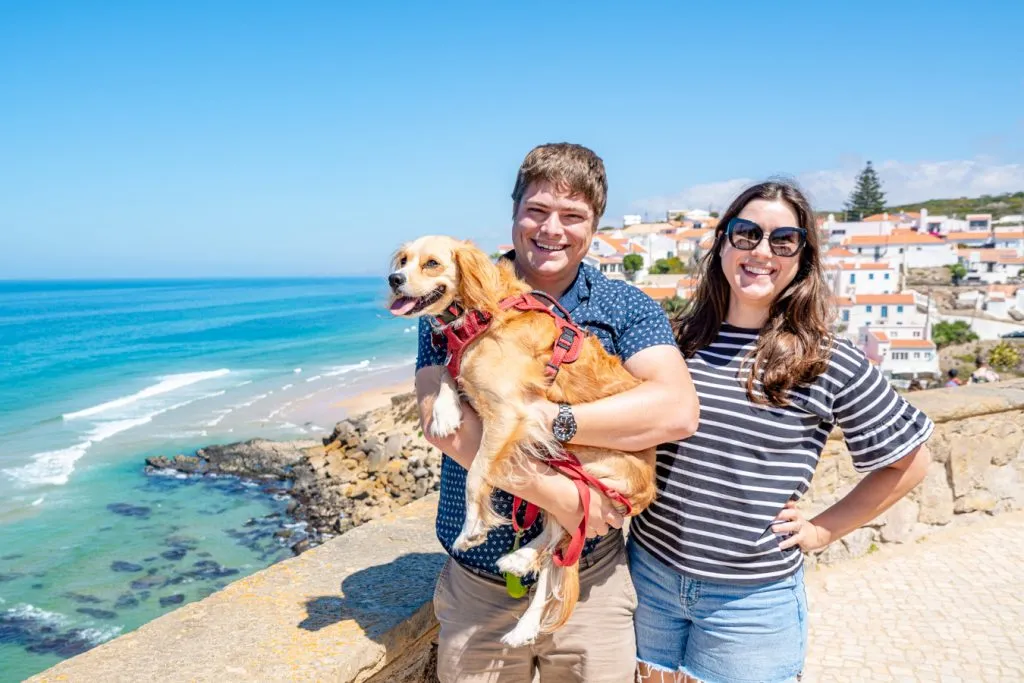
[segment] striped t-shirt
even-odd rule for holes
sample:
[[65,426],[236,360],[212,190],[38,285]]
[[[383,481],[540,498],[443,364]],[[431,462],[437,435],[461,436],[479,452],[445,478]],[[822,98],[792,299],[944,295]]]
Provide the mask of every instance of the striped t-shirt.
[[790,404],[784,408],[751,403],[746,392],[747,356],[756,342],[758,331],[724,325],[715,341],[686,361],[700,400],[700,421],[696,433],[688,439],[659,446],[657,456],[658,495],[654,504],[631,522],[631,534],[642,547],[675,569],[694,578],[731,583],[759,583],[780,579],[798,570],[804,558],[798,547],[782,550],[770,524],[788,500],[800,498],[808,489],[820,455],[834,424],[841,428],[856,470],[866,472],[884,467],[909,454],[929,437],[934,427],[930,419],[899,396],[861,352],[844,340],[835,341],[827,370],[809,386],[794,387],[789,394]]

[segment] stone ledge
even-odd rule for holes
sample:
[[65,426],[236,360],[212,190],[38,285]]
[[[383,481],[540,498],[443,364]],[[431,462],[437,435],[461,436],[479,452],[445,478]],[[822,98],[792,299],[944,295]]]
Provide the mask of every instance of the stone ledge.
[[[1024,409],[1024,378],[1002,382],[982,384],[969,384],[961,387],[936,389],[905,394],[905,398],[913,405],[922,411],[937,424],[979,416]],[[837,428],[830,433],[829,440],[842,440],[842,432]]]
[[217,681],[316,681],[363,682],[395,662],[412,674],[417,664],[406,661],[410,652],[430,653],[423,641],[436,624],[430,599],[435,579],[446,557],[433,532],[438,494],[432,494],[311,550],[235,582],[216,594],[163,616],[122,637],[59,664],[29,680],[34,681]]

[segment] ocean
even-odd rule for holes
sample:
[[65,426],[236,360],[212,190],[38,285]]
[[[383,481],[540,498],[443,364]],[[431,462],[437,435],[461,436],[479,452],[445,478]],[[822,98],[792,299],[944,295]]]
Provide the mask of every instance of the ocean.
[[416,334],[409,322],[392,318],[385,309],[386,285],[382,277],[334,279],[47,282],[0,282],[0,683],[19,680],[210,593],[292,554],[274,533],[286,525],[286,496],[231,477],[146,476],[143,461],[147,455],[189,453],[202,446],[260,437],[274,439],[321,438],[346,414],[338,402],[371,389],[408,380],[413,374]]

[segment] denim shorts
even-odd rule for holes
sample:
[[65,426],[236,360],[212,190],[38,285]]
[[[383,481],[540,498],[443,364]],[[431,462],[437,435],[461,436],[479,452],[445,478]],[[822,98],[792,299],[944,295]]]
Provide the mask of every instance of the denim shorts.
[[630,570],[640,603],[634,617],[638,660],[662,671],[681,671],[706,683],[780,683],[797,680],[804,663],[807,641],[807,606],[802,567],[794,574],[781,580],[755,585],[739,585],[698,580],[684,575],[665,564],[631,539],[628,545]]

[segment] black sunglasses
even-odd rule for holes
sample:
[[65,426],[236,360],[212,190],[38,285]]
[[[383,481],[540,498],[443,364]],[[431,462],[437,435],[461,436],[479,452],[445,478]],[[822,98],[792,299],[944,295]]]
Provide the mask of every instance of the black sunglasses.
[[[781,257],[791,257],[797,255],[806,244],[807,230],[800,227],[780,227],[771,231],[768,235],[769,248],[774,255]],[[749,251],[755,250],[765,236],[764,229],[756,223],[743,218],[733,218],[728,223],[726,231],[730,244],[738,250]]]

